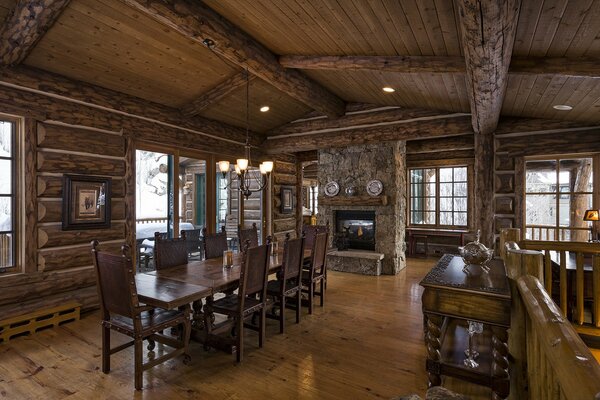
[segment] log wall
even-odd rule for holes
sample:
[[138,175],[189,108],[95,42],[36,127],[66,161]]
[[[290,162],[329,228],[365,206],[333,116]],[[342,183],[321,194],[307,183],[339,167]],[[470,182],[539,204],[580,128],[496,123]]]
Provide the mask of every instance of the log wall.
[[[97,307],[98,301],[89,243],[93,239],[98,239],[107,250],[118,251],[124,242],[135,248],[135,144],[137,140],[150,141],[160,146],[177,144],[183,147],[205,152],[239,156],[243,150],[243,146],[224,141],[199,136],[183,127],[168,127],[139,118],[22,90],[4,87],[0,94],[0,112],[24,118],[25,190],[25,241],[23,273],[0,276],[0,318],[8,318],[71,301],[79,301],[85,310]],[[62,230],[62,179],[64,173],[107,176],[112,178],[111,228],[97,230]]]
[[[276,241],[283,243],[288,232],[292,238],[295,238],[301,222],[301,212],[300,215],[300,220],[298,220],[298,213],[284,214],[281,213],[281,190],[282,186],[289,186],[294,187],[294,195],[298,194],[297,182],[298,184],[298,171],[296,158],[291,156],[279,155],[274,157],[275,162],[272,177],[272,202],[273,206],[272,219],[272,233]],[[302,207],[296,195],[296,209]]]

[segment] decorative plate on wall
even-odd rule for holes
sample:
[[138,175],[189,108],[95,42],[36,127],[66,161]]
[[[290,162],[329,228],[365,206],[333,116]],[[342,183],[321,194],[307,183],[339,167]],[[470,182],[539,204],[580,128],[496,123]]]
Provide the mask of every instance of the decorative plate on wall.
[[336,196],[339,192],[340,189],[338,183],[334,181],[330,181],[325,185],[324,190],[325,195],[331,197]]
[[379,180],[372,180],[367,183],[366,188],[367,193],[371,196],[375,197],[380,195],[383,191],[383,185],[381,181]]

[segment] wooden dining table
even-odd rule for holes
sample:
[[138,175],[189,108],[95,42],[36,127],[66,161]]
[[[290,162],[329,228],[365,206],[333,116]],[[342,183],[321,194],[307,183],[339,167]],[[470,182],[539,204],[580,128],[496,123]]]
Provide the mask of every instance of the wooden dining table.
[[[201,297],[192,301],[193,316],[192,320],[193,338],[213,347],[219,348],[228,352],[234,351],[229,344],[225,343],[214,336],[215,318],[212,307],[215,294],[220,293],[231,294],[239,285],[242,257],[241,252],[233,255],[233,266],[224,268],[222,257],[198,261],[190,261],[186,264],[162,270],[154,271],[138,275],[152,276],[165,282],[176,282],[208,288],[204,297],[206,301],[203,307]],[[270,257],[269,274],[277,273],[281,268],[283,261],[283,250],[281,249]],[[310,259],[311,250],[305,250],[304,259]]]

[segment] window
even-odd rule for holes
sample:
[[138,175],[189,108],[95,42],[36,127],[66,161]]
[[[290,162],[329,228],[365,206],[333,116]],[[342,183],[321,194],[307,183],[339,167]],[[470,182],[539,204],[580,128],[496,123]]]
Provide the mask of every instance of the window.
[[593,208],[594,200],[593,166],[594,157],[562,157],[532,160],[527,160],[525,167],[525,215],[526,239],[538,240],[588,241],[590,226],[583,219],[584,211]]
[[15,122],[4,120],[0,120],[0,272],[5,272],[9,269],[15,267],[16,263],[16,222],[16,169],[17,165],[16,160],[16,126]]
[[409,207],[410,225],[420,225],[453,228],[466,228],[468,224],[468,183],[466,166],[457,167],[419,168],[409,170],[410,191],[409,196]]

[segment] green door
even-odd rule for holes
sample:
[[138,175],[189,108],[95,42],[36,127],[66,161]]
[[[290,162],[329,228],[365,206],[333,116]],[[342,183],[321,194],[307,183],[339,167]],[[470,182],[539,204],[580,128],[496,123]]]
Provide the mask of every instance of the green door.
[[196,200],[195,226],[205,226],[206,220],[206,178],[205,174],[195,174],[195,182],[196,194],[195,192]]

